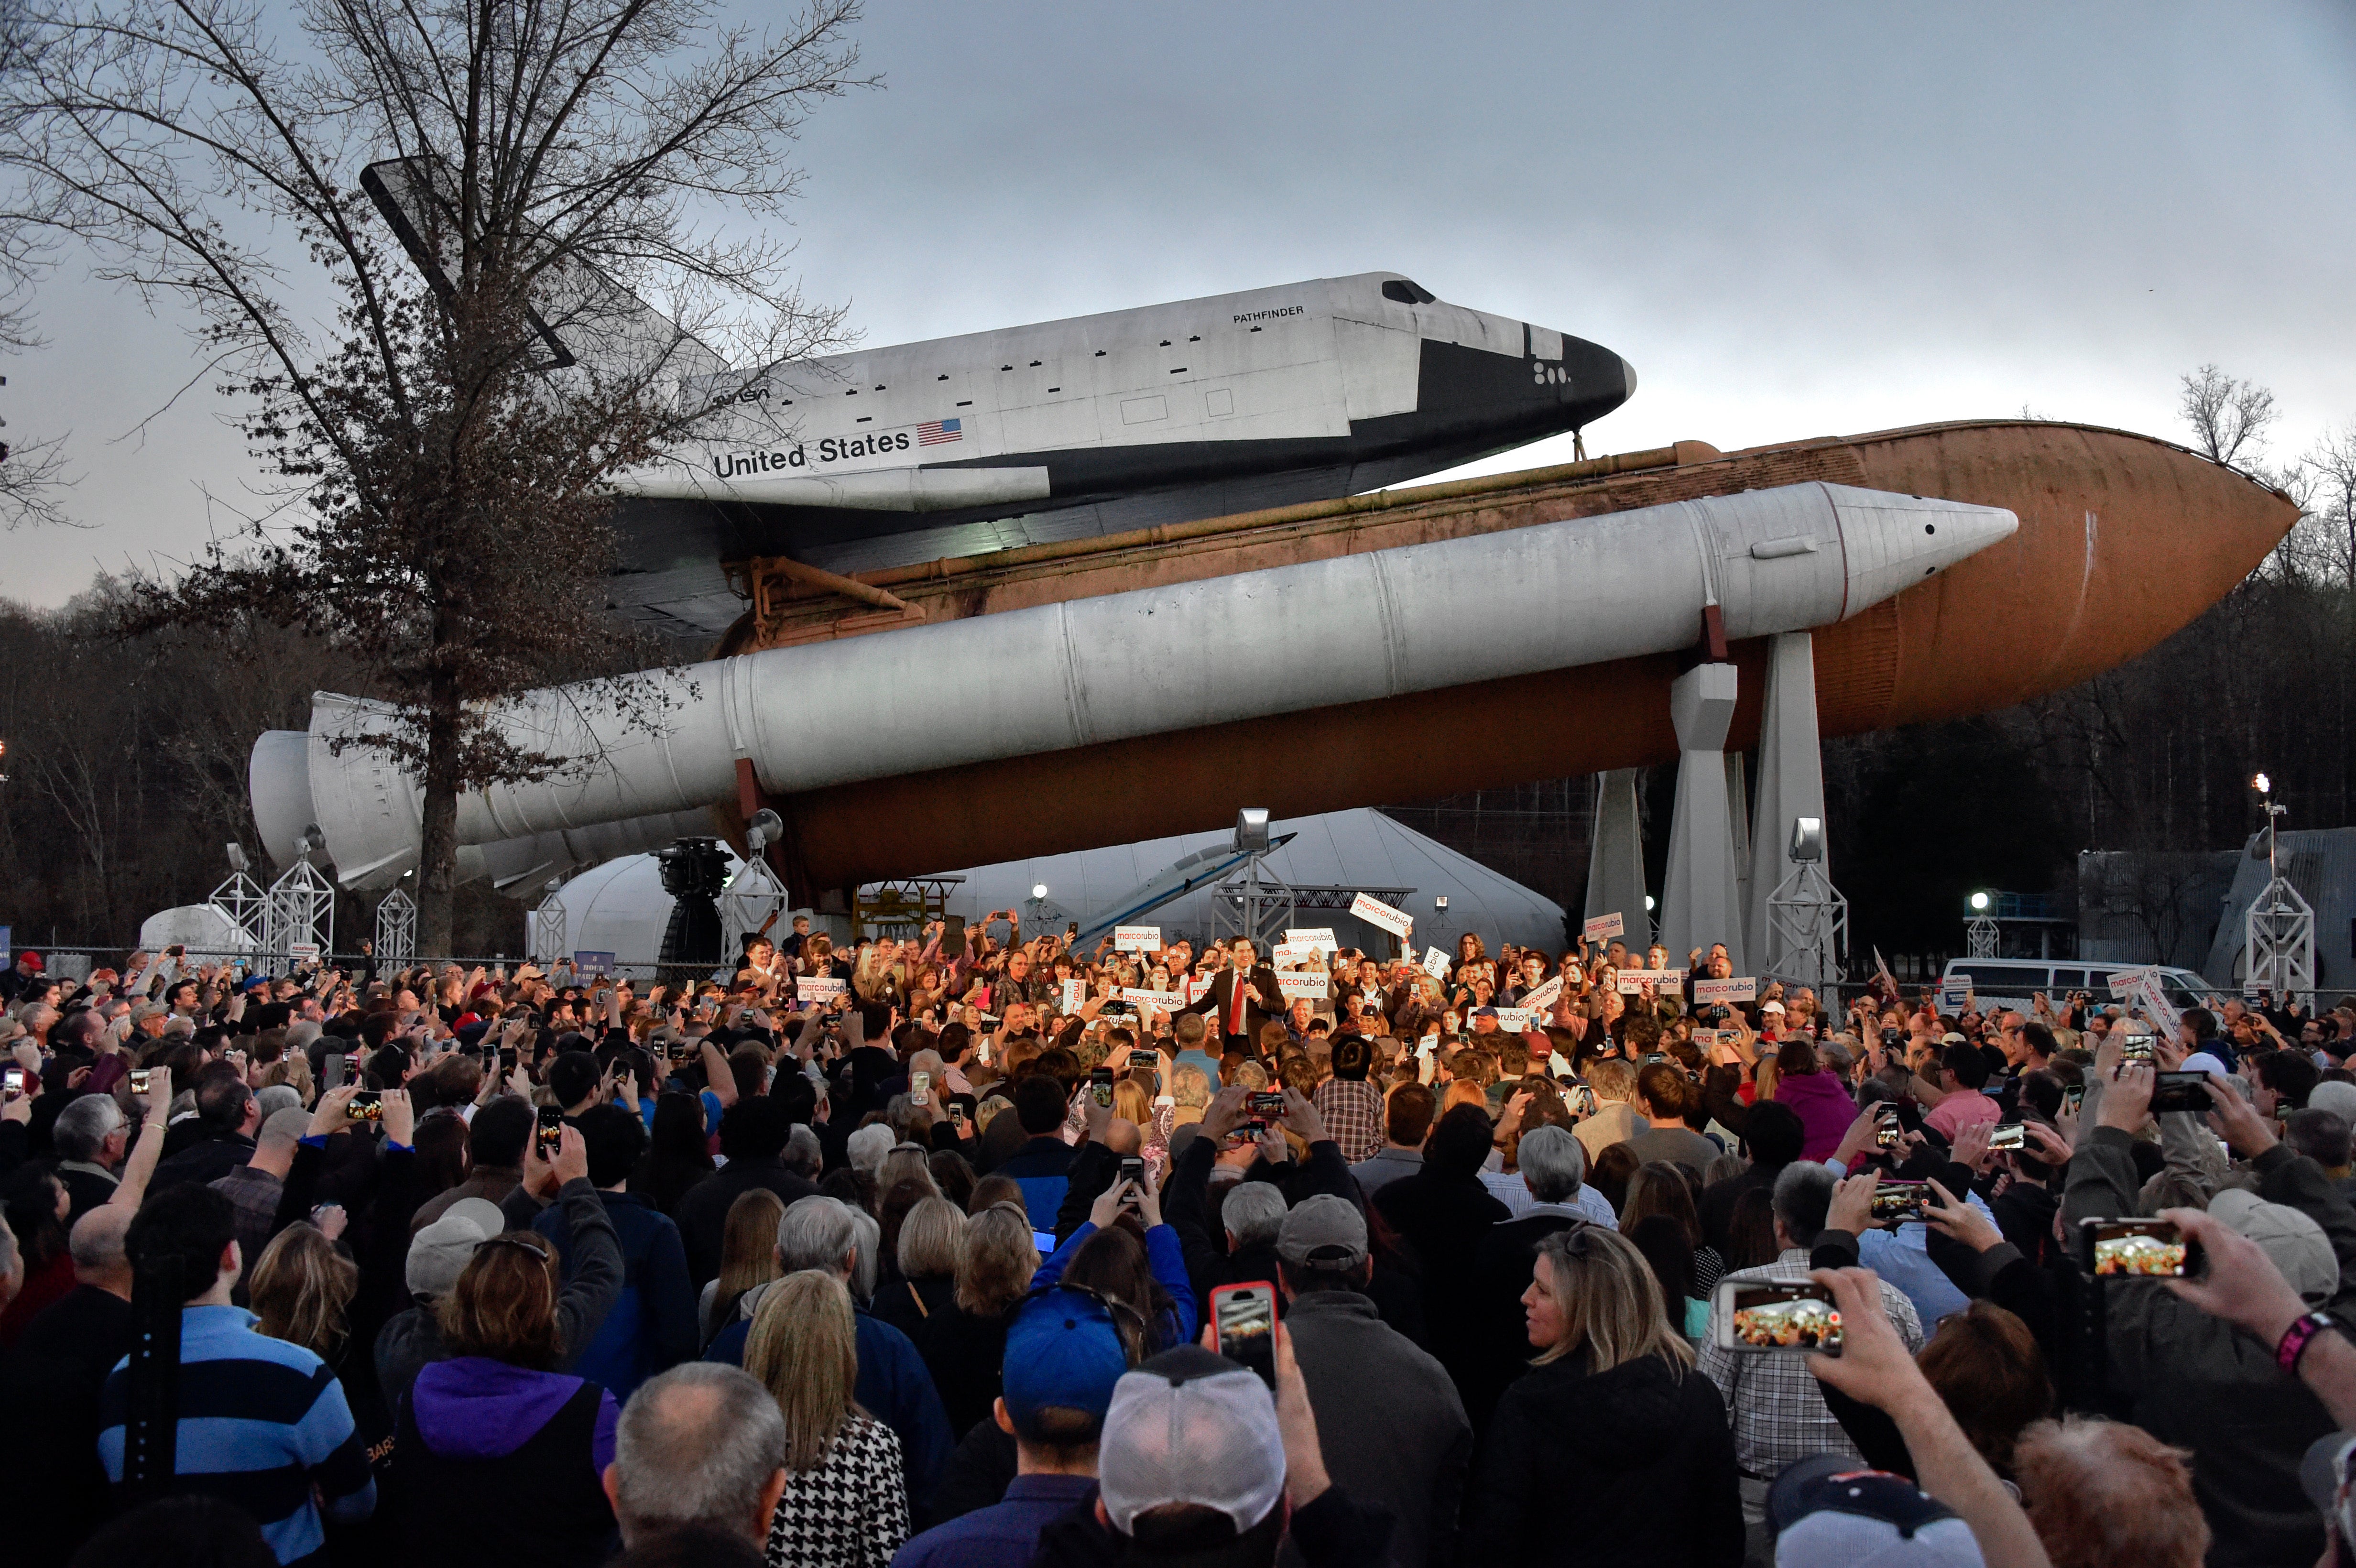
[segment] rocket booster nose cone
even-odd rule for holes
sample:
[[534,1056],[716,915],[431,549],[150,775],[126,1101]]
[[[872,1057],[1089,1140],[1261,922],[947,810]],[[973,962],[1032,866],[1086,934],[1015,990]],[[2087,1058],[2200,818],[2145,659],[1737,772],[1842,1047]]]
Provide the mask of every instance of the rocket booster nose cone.
[[1845,558],[1847,593],[1840,619],[1847,619],[2013,535],[2020,527],[2017,516],[2008,509],[1827,484],[1824,485],[1838,521]]

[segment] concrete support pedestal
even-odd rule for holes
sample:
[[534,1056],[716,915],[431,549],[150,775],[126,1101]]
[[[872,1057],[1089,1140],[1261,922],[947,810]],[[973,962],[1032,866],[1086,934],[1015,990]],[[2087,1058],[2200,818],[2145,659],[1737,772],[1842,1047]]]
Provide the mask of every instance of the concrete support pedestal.
[[1584,916],[1588,921],[1617,912],[1622,918],[1624,943],[1639,955],[1651,940],[1652,922],[1645,906],[1644,864],[1637,788],[1638,770],[1623,769],[1598,774]]
[[1747,974],[1741,901],[1735,850],[1735,810],[1728,790],[1730,772],[1722,751],[1735,709],[1738,683],[1736,667],[1730,664],[1704,664],[1682,675],[1671,688],[1671,712],[1681,752],[1666,874],[1661,902],[1661,938],[1672,965],[1683,965],[1690,950],[1725,942],[1737,974]]
[[[1770,921],[1767,900],[1796,869],[1789,854],[1794,818],[1825,818],[1825,793],[1810,633],[1777,634],[1771,640],[1759,752],[1756,813],[1750,836],[1745,926],[1753,960],[1762,975],[1793,973],[1798,957]],[[1815,863],[1818,873],[1830,880],[1829,852]]]

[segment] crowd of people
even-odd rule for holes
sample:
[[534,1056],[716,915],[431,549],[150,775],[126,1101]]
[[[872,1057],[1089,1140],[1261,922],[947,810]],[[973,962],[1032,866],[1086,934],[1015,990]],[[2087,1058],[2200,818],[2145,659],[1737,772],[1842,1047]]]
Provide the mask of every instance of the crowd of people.
[[67,983],[27,952],[0,976],[0,1550],[11,1564],[863,1565],[1642,1563],[2155,1565],[2356,1563],[2355,997],[2327,1011],[2227,1003],[2163,1021],[2095,997],[1946,1008],[1881,976],[1846,1001],[1734,976],[1725,951],[1485,949],[1382,957],[1330,940],[1112,943],[1081,954],[1000,913],[906,940],[839,941],[800,921],[708,976],[657,985],[570,969],[309,966],[271,976],[166,950]]

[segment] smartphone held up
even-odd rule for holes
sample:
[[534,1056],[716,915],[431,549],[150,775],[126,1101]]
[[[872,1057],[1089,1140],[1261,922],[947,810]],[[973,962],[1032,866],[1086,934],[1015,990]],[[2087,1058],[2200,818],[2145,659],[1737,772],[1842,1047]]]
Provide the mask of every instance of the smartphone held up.
[[1719,1348],[1737,1351],[1840,1353],[1843,1338],[1841,1317],[1828,1287],[1810,1281],[1788,1282],[1726,1279],[1716,1288],[1712,1317]]
[[1211,1293],[1212,1316],[1220,1354],[1254,1371],[1272,1391],[1275,1385],[1275,1339],[1277,1317],[1275,1289],[1269,1282],[1259,1281],[1216,1286]]

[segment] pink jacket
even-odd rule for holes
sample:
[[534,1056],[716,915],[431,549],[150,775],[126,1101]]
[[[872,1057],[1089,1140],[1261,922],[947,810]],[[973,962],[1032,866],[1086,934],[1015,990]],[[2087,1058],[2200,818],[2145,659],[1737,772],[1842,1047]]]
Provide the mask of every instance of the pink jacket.
[[1780,1076],[1773,1099],[1798,1114],[1806,1134],[1801,1157],[1818,1162],[1833,1155],[1858,1113],[1857,1105],[1836,1073],[1821,1070],[1813,1073]]

